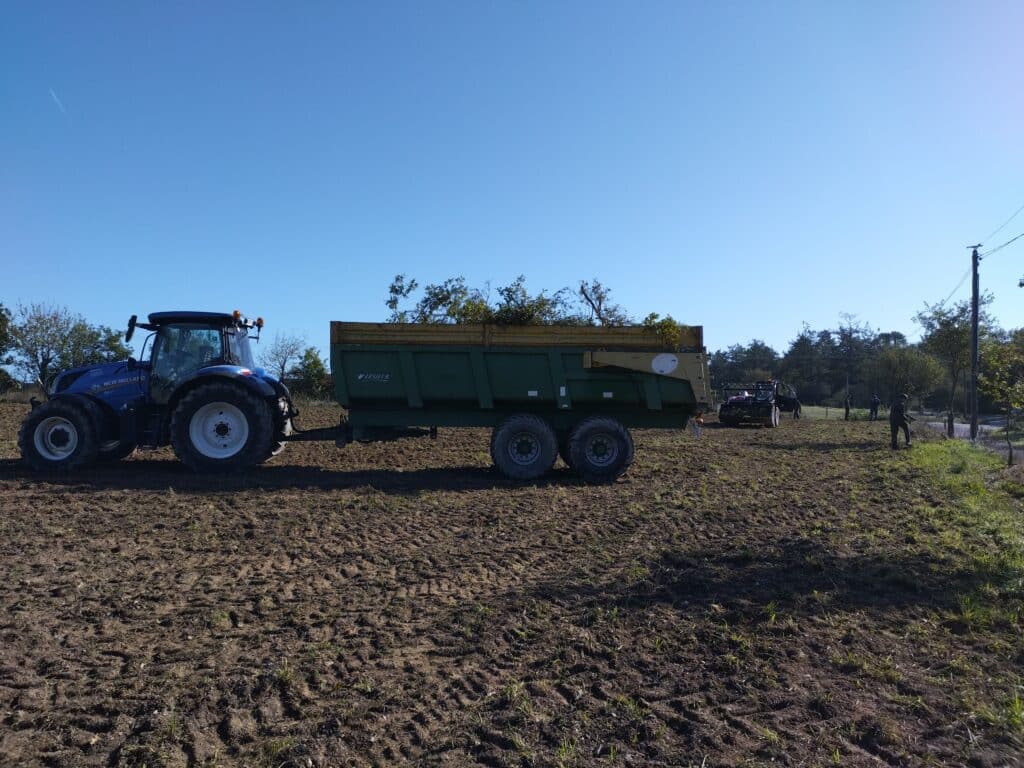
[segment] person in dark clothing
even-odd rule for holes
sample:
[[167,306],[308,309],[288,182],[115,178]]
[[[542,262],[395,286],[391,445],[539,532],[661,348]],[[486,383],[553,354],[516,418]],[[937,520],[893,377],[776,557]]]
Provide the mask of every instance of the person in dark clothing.
[[911,439],[909,427],[909,421],[915,420],[907,412],[907,405],[909,398],[907,394],[901,394],[896,400],[891,407],[889,417],[891,436],[891,447],[894,451],[898,449],[897,437],[900,429],[904,432],[906,447],[911,446]]
[[794,399],[793,418],[796,419],[801,419],[801,404],[798,399]]
[[881,400],[877,394],[874,394],[870,404],[869,421],[874,421],[878,419],[879,408],[881,404]]
[[844,400],[844,420],[848,421],[850,416],[851,404],[851,399],[849,394],[847,394]]

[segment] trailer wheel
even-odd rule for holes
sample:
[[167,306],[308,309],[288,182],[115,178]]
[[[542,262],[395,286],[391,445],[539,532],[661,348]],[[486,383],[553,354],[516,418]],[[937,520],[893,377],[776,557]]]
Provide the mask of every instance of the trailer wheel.
[[23,422],[18,435],[18,444],[23,458],[34,470],[69,472],[83,467],[93,462],[97,455],[98,448],[94,425],[87,411],[77,404],[67,400],[58,399],[49,401],[31,411]]
[[230,472],[248,469],[265,459],[271,447],[272,428],[270,412],[265,401],[238,386],[228,383],[210,383],[198,387],[184,396],[173,412],[171,423],[171,443],[178,458],[193,470],[203,472]]
[[492,432],[491,447],[491,456],[496,467],[508,478],[518,480],[535,480],[551,469],[558,454],[557,440],[554,432],[547,422],[541,418],[530,414],[517,414],[506,419]]
[[628,430],[617,420],[606,417],[589,417],[580,423],[572,432],[569,443],[569,452],[573,468],[585,481],[594,483],[611,482],[622,476],[633,462],[634,456],[634,443]]

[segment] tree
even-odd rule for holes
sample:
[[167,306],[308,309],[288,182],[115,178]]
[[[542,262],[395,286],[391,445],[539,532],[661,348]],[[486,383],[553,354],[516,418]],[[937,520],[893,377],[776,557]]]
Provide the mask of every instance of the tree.
[[525,289],[525,276],[521,275],[509,285],[498,289],[499,299],[493,310],[493,322],[509,325],[532,325],[579,324],[579,316],[572,314],[567,303],[568,290],[564,288],[549,295],[545,290],[533,296]]
[[484,323],[516,325],[581,324],[585,322],[580,312],[574,312],[568,300],[570,293],[565,287],[549,295],[545,290],[533,295],[526,289],[524,276],[520,276],[508,285],[497,289],[497,302],[491,303],[489,290],[469,289],[463,277],[450,278],[438,283],[424,286],[420,298],[411,309],[402,309],[402,303],[410,298],[419,287],[418,281],[397,274],[390,286],[386,304],[390,311],[389,322],[398,323],[447,324]]
[[0,368],[0,394],[3,394],[16,388],[19,386],[18,382],[5,368]]
[[18,306],[11,329],[11,345],[15,353],[14,364],[29,380],[39,379],[48,388],[59,372],[71,368],[128,358],[132,352],[124,345],[120,332],[105,326],[89,324],[81,315],[73,314],[67,307],[38,303]]
[[304,350],[296,365],[289,371],[289,375],[293,382],[295,391],[313,398],[325,398],[329,396],[332,386],[332,382],[325,363],[315,347],[310,346]]
[[900,394],[904,393],[921,398],[931,394],[941,381],[943,376],[943,368],[934,357],[914,347],[904,346],[887,346],[878,354],[878,370],[889,400],[892,400]]
[[[915,320],[922,328],[923,334],[921,347],[934,355],[944,365],[949,389],[948,412],[953,412],[958,381],[970,366],[971,324],[971,304],[966,300],[951,306],[941,304],[929,305],[915,316]],[[986,294],[981,300],[981,309],[979,317],[980,333],[986,336],[991,322],[983,307],[991,301],[991,296]]]
[[835,342],[834,352],[835,356],[832,368],[832,383],[834,393],[842,390],[845,396],[851,396],[854,389],[863,389],[859,385],[867,368],[866,362],[874,350],[876,337],[870,326],[857,322],[854,315],[843,313],[841,317],[842,322],[833,334]]
[[988,340],[980,352],[982,370],[979,376],[979,387],[1007,416],[1005,435],[1008,447],[1008,465],[1013,466],[1013,420],[1015,412],[1024,409],[1024,329],[1019,329],[1014,333],[1009,341]]
[[630,323],[631,319],[620,305],[611,303],[610,298],[611,291],[595,278],[590,281],[579,281],[578,294],[589,314],[586,318],[588,324],[596,324],[604,326],[621,326]]
[[710,361],[713,383],[715,387],[744,384],[759,380],[771,379],[779,365],[779,354],[761,340],[753,339],[748,345],[736,344],[723,351],[719,350],[712,354]]
[[276,333],[273,339],[260,354],[260,359],[263,366],[275,374],[279,380],[283,380],[294,362],[298,360],[306,345],[306,340],[303,336]]
[[0,302],[0,363],[5,362],[5,357],[12,345],[11,326],[12,316],[10,311]]

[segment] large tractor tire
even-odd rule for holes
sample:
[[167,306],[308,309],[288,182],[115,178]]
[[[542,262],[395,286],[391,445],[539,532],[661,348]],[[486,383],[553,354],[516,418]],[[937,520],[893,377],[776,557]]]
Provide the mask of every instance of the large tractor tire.
[[201,472],[234,472],[249,469],[264,460],[271,449],[272,433],[272,420],[269,407],[265,401],[237,385],[229,383],[212,383],[202,385],[185,395],[174,410],[171,421],[171,443],[178,458],[193,470]]
[[18,435],[18,444],[23,458],[29,466],[38,471],[70,472],[86,466],[95,461],[98,451],[95,426],[89,412],[79,404],[69,400],[58,399],[51,400],[32,410],[23,422]]
[[573,429],[569,442],[569,452],[572,468],[588,483],[605,483],[612,482],[622,476],[633,462],[634,456],[634,443],[628,430],[619,422],[613,418],[595,416],[585,419]]
[[506,419],[493,431],[490,448],[492,459],[496,467],[508,478],[523,481],[536,480],[551,469],[558,455],[558,447],[556,435],[546,421],[539,417],[529,414],[517,414]]

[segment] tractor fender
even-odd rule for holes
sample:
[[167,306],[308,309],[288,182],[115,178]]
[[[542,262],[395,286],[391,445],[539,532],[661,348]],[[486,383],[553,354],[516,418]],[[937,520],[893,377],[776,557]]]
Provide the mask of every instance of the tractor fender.
[[168,417],[174,410],[182,397],[197,387],[207,383],[228,381],[244,388],[264,399],[274,399],[276,395],[275,389],[259,377],[250,373],[246,374],[241,371],[248,371],[232,365],[206,367],[181,383],[174,392],[167,404],[167,411]]

